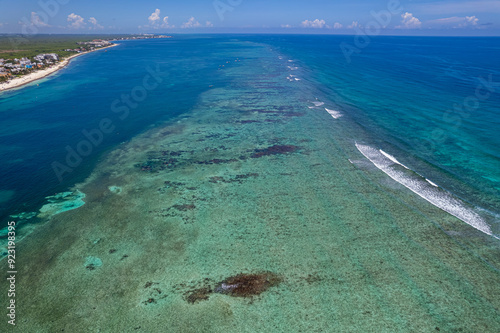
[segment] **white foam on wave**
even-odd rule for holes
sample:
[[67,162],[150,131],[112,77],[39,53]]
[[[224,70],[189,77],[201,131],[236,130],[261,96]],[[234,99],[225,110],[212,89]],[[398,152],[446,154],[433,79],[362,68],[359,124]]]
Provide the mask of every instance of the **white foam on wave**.
[[299,67],[286,66],[291,70],[297,70],[298,68]]
[[298,78],[294,78],[296,82],[297,81],[300,81],[302,79]]
[[343,116],[342,115],[339,111],[335,110],[330,110],[332,109],[325,108],[325,109],[334,119],[338,119]]
[[380,153],[389,159],[393,162],[402,166],[407,169],[409,169],[408,167],[401,163],[393,156],[387,153],[380,149]]
[[317,107],[324,105],[326,103],[319,101],[313,101],[315,102],[311,102]]
[[293,62],[293,60],[288,60],[288,62]]
[[484,233],[497,238],[492,232],[490,227],[483,218],[470,208],[466,207],[465,203],[448,192],[438,187],[429,183],[429,181],[415,173],[415,176],[408,176],[406,172],[397,166],[404,166],[398,162],[395,158],[390,155],[369,146],[356,143],[357,149],[380,170],[381,170],[394,180],[401,184],[432,204],[445,211]]
[[426,178],[426,181],[432,185],[432,186],[439,187],[439,186],[430,180]]

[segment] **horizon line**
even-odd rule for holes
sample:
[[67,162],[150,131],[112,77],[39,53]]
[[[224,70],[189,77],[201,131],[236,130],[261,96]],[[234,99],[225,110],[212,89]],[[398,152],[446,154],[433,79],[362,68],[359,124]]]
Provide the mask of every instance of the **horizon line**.
[[302,35],[325,36],[354,36],[365,35],[371,38],[382,37],[476,37],[499,38],[500,34],[496,35],[465,35],[423,34],[384,34],[370,35],[363,33],[362,34],[356,33],[311,33],[294,31],[296,32],[280,32],[260,31],[244,32],[240,31],[230,32],[207,32],[198,31],[194,32],[155,32],[121,33],[106,33],[102,32],[90,33],[66,33],[62,32],[52,33],[45,33],[27,34],[12,32],[0,32],[0,36],[5,35],[35,36],[58,35],[78,35],[85,36],[128,35],[199,35],[203,34],[210,35],[227,35],[236,34],[241,35],[245,34],[264,35]]

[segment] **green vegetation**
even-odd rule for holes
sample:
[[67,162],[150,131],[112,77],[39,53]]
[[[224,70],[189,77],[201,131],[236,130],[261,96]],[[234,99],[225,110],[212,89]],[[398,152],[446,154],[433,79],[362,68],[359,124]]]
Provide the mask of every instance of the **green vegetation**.
[[131,35],[15,35],[0,35],[0,58],[10,59],[26,57],[31,58],[41,53],[57,53],[62,58],[66,57],[75,53],[64,51],[66,49],[74,49],[78,47],[77,42],[82,42],[91,41],[95,39],[110,39],[127,37],[131,37]]

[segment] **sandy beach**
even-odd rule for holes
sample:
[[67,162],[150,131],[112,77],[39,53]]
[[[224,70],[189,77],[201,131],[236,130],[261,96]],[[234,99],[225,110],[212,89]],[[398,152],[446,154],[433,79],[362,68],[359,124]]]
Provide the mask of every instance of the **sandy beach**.
[[112,47],[119,45],[117,44],[112,44],[112,45],[91,51],[79,53],[66,58],[58,64],[46,69],[37,71],[23,76],[14,78],[9,81],[0,84],[0,92],[19,87],[40,79],[41,79],[54,73],[68,65],[71,59],[82,55]]

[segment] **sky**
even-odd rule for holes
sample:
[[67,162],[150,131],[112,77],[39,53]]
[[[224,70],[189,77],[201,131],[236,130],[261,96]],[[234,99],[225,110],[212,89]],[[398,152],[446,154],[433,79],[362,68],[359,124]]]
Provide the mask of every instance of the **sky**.
[[287,0],[186,0],[179,1],[129,0],[0,0],[0,33],[22,33],[26,34],[57,33],[81,34],[86,33],[222,33],[301,33],[324,34],[413,35],[456,35],[471,36],[475,35],[500,36],[500,0],[369,0],[309,0],[305,1]]

